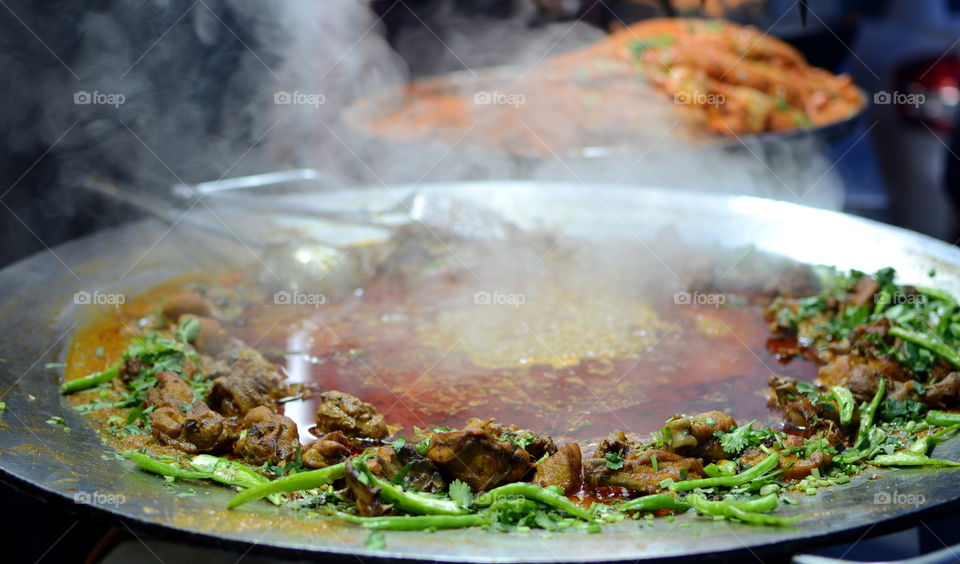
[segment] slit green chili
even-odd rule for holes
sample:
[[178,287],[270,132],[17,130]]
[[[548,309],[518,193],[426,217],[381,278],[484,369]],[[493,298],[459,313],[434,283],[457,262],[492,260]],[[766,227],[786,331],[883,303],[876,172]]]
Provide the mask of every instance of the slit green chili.
[[754,466],[743,472],[732,476],[725,476],[669,483],[666,487],[672,491],[687,491],[699,488],[722,487],[734,487],[742,485],[752,481],[775,468],[779,460],[779,455],[774,452],[762,461]]
[[249,502],[254,501],[275,493],[290,492],[312,489],[334,481],[343,477],[345,473],[345,463],[340,463],[325,468],[292,474],[240,492],[228,502],[227,508],[232,509]]
[[482,507],[491,505],[497,498],[510,497],[522,497],[545,504],[565,512],[571,515],[588,521],[594,519],[591,514],[564,496],[551,491],[536,484],[516,482],[495,488],[477,497],[474,504]]

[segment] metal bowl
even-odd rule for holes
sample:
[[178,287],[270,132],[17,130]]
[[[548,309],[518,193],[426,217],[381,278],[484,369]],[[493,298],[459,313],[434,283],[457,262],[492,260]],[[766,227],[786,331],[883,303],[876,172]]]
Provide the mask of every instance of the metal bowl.
[[[223,509],[232,492],[223,487],[195,486],[196,495],[178,496],[157,479],[122,461],[58,394],[58,374],[43,364],[61,358],[74,330],[101,312],[84,303],[81,292],[118,292],[131,295],[171,277],[211,268],[257,268],[259,258],[240,240],[215,237],[186,227],[172,230],[156,221],[143,221],[100,233],[36,255],[0,271],[0,294],[6,298],[0,310],[0,386],[7,409],[0,417],[0,474],[3,480],[78,512],[91,512],[121,520],[132,528],[192,541],[274,553],[317,553],[352,561],[354,556],[394,559],[487,562],[547,562],[648,560],[781,554],[905,526],[935,514],[957,511],[960,489],[956,471],[929,469],[866,471],[849,484],[803,498],[798,506],[784,508],[783,515],[804,513],[807,517],[792,528],[756,528],[684,515],[673,522],[658,519],[651,528],[631,521],[608,525],[602,533],[489,533],[482,530],[386,533],[386,549],[365,548],[368,530],[327,519],[285,515],[286,510],[259,503],[233,511]],[[418,187],[422,197],[456,198],[494,210],[519,225],[564,231],[580,237],[611,242],[624,238],[651,239],[664,229],[672,229],[685,244],[696,247],[716,244],[732,250],[747,245],[796,260],[870,271],[885,266],[896,266],[903,281],[931,283],[926,274],[933,268],[938,273],[932,285],[960,294],[960,250],[924,236],[850,216],[755,198],[588,185],[487,182]],[[325,204],[379,209],[410,194],[411,186],[386,189],[354,190],[315,195]],[[342,225],[315,223],[310,226],[314,236],[342,236]],[[960,443],[946,443],[937,456],[960,458]],[[53,416],[63,416],[70,430],[46,422]],[[245,235],[239,222],[232,225],[240,239]],[[297,218],[282,218],[288,228]]]

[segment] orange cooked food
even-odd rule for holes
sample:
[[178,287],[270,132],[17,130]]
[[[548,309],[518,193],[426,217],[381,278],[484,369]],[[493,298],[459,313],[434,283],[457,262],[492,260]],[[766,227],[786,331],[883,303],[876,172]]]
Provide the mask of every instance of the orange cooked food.
[[726,135],[735,135],[825,126],[854,116],[864,104],[863,97],[848,75],[835,75],[826,70],[810,66],[801,53],[789,45],[754,27],[715,20],[664,18],[644,21],[617,31],[604,41],[577,52],[568,54],[557,60],[583,57],[637,62],[646,79],[659,91],[671,97],[685,118],[709,131]]
[[512,72],[508,69],[477,71],[468,77],[445,76],[428,78],[411,83],[392,104],[376,104],[356,125],[377,137],[403,141],[442,141],[465,148],[478,148],[509,153],[544,155],[578,152],[588,147],[646,146],[671,128],[679,114],[689,137],[736,136],[821,127],[853,117],[864,105],[864,97],[848,77],[810,66],[798,50],[756,28],[716,20],[665,18],[648,20],[617,30],[605,39],[582,48],[546,59],[535,67]]

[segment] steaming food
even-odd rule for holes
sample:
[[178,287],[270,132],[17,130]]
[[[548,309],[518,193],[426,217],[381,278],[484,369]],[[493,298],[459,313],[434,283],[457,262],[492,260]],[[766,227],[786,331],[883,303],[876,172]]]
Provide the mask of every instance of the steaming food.
[[[592,147],[629,147],[652,128],[657,130],[680,117],[694,137],[729,136],[818,128],[849,119],[861,110],[865,100],[850,78],[810,66],[799,51],[755,28],[726,22],[694,19],[653,19],[629,26],[590,46],[545,60],[540,65],[512,74],[508,71],[480,71],[472,77],[423,79],[409,86],[398,104],[383,112],[384,101],[377,101],[377,114],[355,113],[364,117],[355,125],[375,135],[398,140],[427,140],[438,137],[452,143],[517,154],[556,154]],[[674,103],[669,109],[660,97]]]
[[594,47],[589,53],[601,58],[618,58],[637,61],[646,77],[655,88],[672,98],[682,116],[705,130],[723,135],[735,135],[820,127],[848,119],[857,113],[864,104],[863,96],[847,75],[834,75],[828,71],[810,66],[799,51],[757,28],[725,22],[682,19],[646,20],[617,32],[608,41]]
[[[960,415],[946,411],[960,406],[960,331],[951,322],[960,308],[953,297],[933,289],[895,284],[891,268],[871,275],[812,268],[759,256],[740,261],[747,270],[721,277],[710,262],[690,273],[695,293],[660,291],[647,278],[641,248],[622,247],[636,263],[611,262],[587,242],[533,237],[505,246],[486,241],[438,239],[407,231],[364,288],[321,307],[314,301],[270,302],[252,282],[236,275],[199,281],[175,280],[121,307],[116,316],[81,333],[72,345],[64,391],[138,467],[174,480],[216,481],[241,490],[229,505],[232,509],[262,498],[308,516],[323,515],[374,529],[420,530],[477,526],[506,532],[529,527],[596,532],[603,524],[647,511],[658,515],[687,512],[762,526],[787,526],[798,517],[770,514],[783,501],[849,481],[867,466],[959,466],[934,456],[938,442],[960,429]],[[477,311],[479,333],[471,334],[470,309]]]

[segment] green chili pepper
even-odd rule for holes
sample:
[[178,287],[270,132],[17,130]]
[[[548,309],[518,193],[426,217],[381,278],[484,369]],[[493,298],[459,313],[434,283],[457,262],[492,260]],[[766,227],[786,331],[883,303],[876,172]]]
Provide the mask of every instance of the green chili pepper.
[[672,496],[658,494],[641,497],[631,500],[618,507],[620,511],[646,511],[667,510],[684,511],[690,509],[691,505]]
[[665,487],[673,491],[687,491],[699,488],[722,487],[735,487],[745,484],[754,480],[776,467],[779,460],[779,455],[773,452],[761,462],[749,469],[733,476],[725,476],[677,482],[669,482]]
[[737,473],[738,467],[734,461],[726,460],[718,464],[712,463],[704,467],[704,473],[709,477],[732,476]]
[[111,381],[119,376],[119,369],[120,365],[116,364],[100,372],[94,373],[87,376],[66,382],[61,387],[61,393],[65,395],[71,394],[76,392],[95,387],[103,383]]
[[933,458],[913,452],[907,451],[886,455],[879,455],[869,461],[871,464],[879,466],[942,466],[959,467],[960,463],[947,460]]
[[926,349],[943,358],[955,367],[960,368],[960,354],[942,341],[925,333],[909,330],[899,326],[892,326],[889,330],[890,334],[903,340],[914,344],[922,348]]
[[475,501],[475,505],[483,507],[493,504],[497,498],[512,497],[521,497],[539,502],[563,511],[571,515],[588,521],[594,519],[591,514],[565,497],[547,489],[535,484],[518,482],[495,488],[477,497]]
[[271,482],[268,478],[258,473],[252,468],[244,464],[228,459],[207,455],[198,455],[191,460],[190,465],[196,471],[210,473],[212,479],[218,482],[244,488],[256,487]]
[[172,477],[176,479],[211,479],[211,474],[204,472],[199,472],[187,470],[168,464],[159,461],[137,451],[126,451],[123,454],[143,470],[160,475]]
[[717,514],[723,511],[722,507],[732,507],[750,513],[763,513],[771,511],[777,507],[778,503],[778,496],[774,493],[759,498],[743,501],[721,500],[723,501],[709,501],[705,497],[695,494],[691,494],[688,498],[695,496],[700,499],[697,508],[702,512],[709,509],[711,514]]
[[886,384],[885,379],[880,378],[878,381],[876,392],[870,403],[861,407],[861,417],[857,437],[854,443],[854,448],[860,448],[864,442],[868,440],[870,431],[873,426],[874,419],[881,403],[886,393]]
[[951,413],[942,411],[932,410],[926,414],[926,422],[932,425],[947,427],[960,425],[960,413]]
[[396,508],[410,513],[422,515],[458,515],[468,512],[462,506],[451,500],[425,496],[417,493],[405,491],[401,487],[378,477],[368,470],[365,459],[357,458],[352,461],[355,468],[365,476],[370,486],[380,488],[380,496],[386,501],[393,504]]
[[936,440],[932,435],[927,435],[918,439],[910,446],[906,452],[917,455],[926,456],[929,451],[935,446]]
[[772,526],[786,526],[804,517],[798,516],[788,518],[784,518],[766,514],[747,511],[735,505],[736,502],[709,502],[705,497],[695,494],[691,494],[687,498],[696,510],[702,514],[710,516],[732,518],[748,524]]
[[227,506],[231,509],[254,500],[260,499],[274,493],[298,491],[312,489],[344,477],[346,463],[341,463],[325,468],[292,474],[243,491],[231,499]]
[[398,516],[362,517],[340,512],[337,516],[349,522],[359,524],[366,528],[381,530],[417,530],[467,528],[482,525],[486,522],[483,517],[477,514],[461,515],[432,515]]
[[831,388],[833,396],[837,402],[839,411],[840,426],[847,426],[852,422],[854,411],[856,407],[856,402],[850,390],[842,386],[835,386]]
[[943,301],[951,311],[957,307],[957,302],[955,298],[947,292],[940,289],[922,286],[914,286],[915,289],[921,294],[938,301]]

